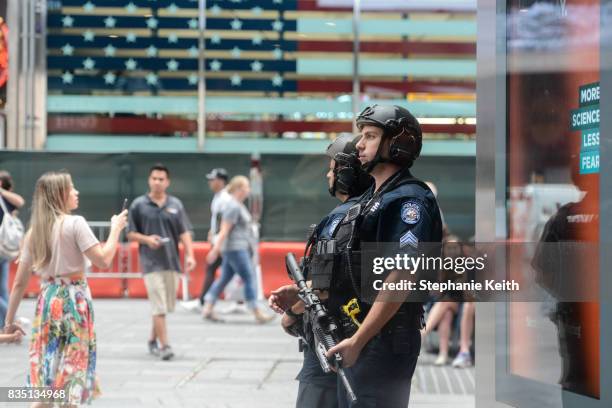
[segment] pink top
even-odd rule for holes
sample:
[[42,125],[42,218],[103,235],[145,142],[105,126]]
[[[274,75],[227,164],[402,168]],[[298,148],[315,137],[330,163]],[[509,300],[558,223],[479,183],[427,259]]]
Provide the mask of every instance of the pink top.
[[[66,276],[77,274],[83,274],[89,263],[83,253],[90,248],[99,243],[86,221],[82,216],[70,215],[66,215],[56,220],[52,233],[52,257],[48,265],[34,273],[45,279]],[[27,239],[21,254],[20,262],[31,264],[31,259],[29,249],[29,242]],[[61,235],[59,230],[61,224]]]

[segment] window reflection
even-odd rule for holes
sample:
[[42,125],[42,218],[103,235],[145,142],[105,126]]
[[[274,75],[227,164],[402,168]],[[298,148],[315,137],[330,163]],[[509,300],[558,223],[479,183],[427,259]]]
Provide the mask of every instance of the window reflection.
[[[510,0],[507,5],[508,15],[507,115],[508,217],[508,239],[521,242],[599,242],[599,208],[598,141],[599,123],[577,120],[571,115],[598,115],[598,102],[585,96],[584,89],[599,90],[599,2],[590,0],[536,1]],[[510,303],[509,308],[509,367],[513,374],[551,384],[560,384],[563,389],[599,398],[599,309],[598,304],[559,302],[552,295],[549,303]],[[524,254],[524,259],[512,259],[509,263],[510,273],[519,273],[530,261],[540,273],[542,289],[554,294],[550,284],[559,272],[551,269],[542,259],[545,255],[536,250],[536,254]],[[566,260],[577,266],[574,272],[580,275],[580,268],[588,264],[579,259]],[[588,268],[600,268],[597,261]]]

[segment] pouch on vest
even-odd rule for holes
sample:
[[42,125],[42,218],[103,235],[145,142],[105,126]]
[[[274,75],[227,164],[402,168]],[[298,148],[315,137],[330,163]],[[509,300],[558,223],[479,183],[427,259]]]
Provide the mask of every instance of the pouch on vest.
[[310,275],[313,289],[326,290],[330,288],[334,268],[334,264],[336,249],[336,240],[320,240],[315,243],[315,252],[312,256],[310,264]]

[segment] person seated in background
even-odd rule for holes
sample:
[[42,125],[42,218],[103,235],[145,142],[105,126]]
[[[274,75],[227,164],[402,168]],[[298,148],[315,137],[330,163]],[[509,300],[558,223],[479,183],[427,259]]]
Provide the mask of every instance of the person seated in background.
[[[442,293],[437,297],[428,315],[426,322],[426,326],[421,332],[423,340],[430,333],[437,328],[439,339],[439,349],[438,356],[434,362],[434,365],[441,366],[449,363],[449,346],[454,316],[459,313],[459,307],[464,294],[460,291],[450,290]],[[444,256],[461,256],[461,245],[458,237],[447,232],[443,240]],[[446,273],[439,279],[442,281],[455,279],[458,276],[453,271]]]
[[453,361],[452,366],[456,368],[465,368],[473,365],[473,362],[470,350],[472,343],[472,336],[474,327],[475,311],[475,306],[474,302],[464,302],[463,307],[460,326],[460,348],[459,352]]
[[439,339],[439,349],[438,356],[434,362],[434,365],[441,366],[449,363],[449,347],[453,318],[458,313],[459,307],[459,303],[446,300],[442,300],[435,303],[431,309],[427,318],[426,326],[422,331],[423,338],[437,328]]

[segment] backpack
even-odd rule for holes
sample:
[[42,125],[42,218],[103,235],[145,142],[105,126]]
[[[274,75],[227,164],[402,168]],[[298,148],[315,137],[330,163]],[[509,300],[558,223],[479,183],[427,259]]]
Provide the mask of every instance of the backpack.
[[4,216],[0,225],[0,258],[12,260],[14,259],[19,255],[21,242],[24,236],[24,227],[22,223],[18,218],[13,216],[8,210],[3,198],[0,198],[0,206],[4,212]]

